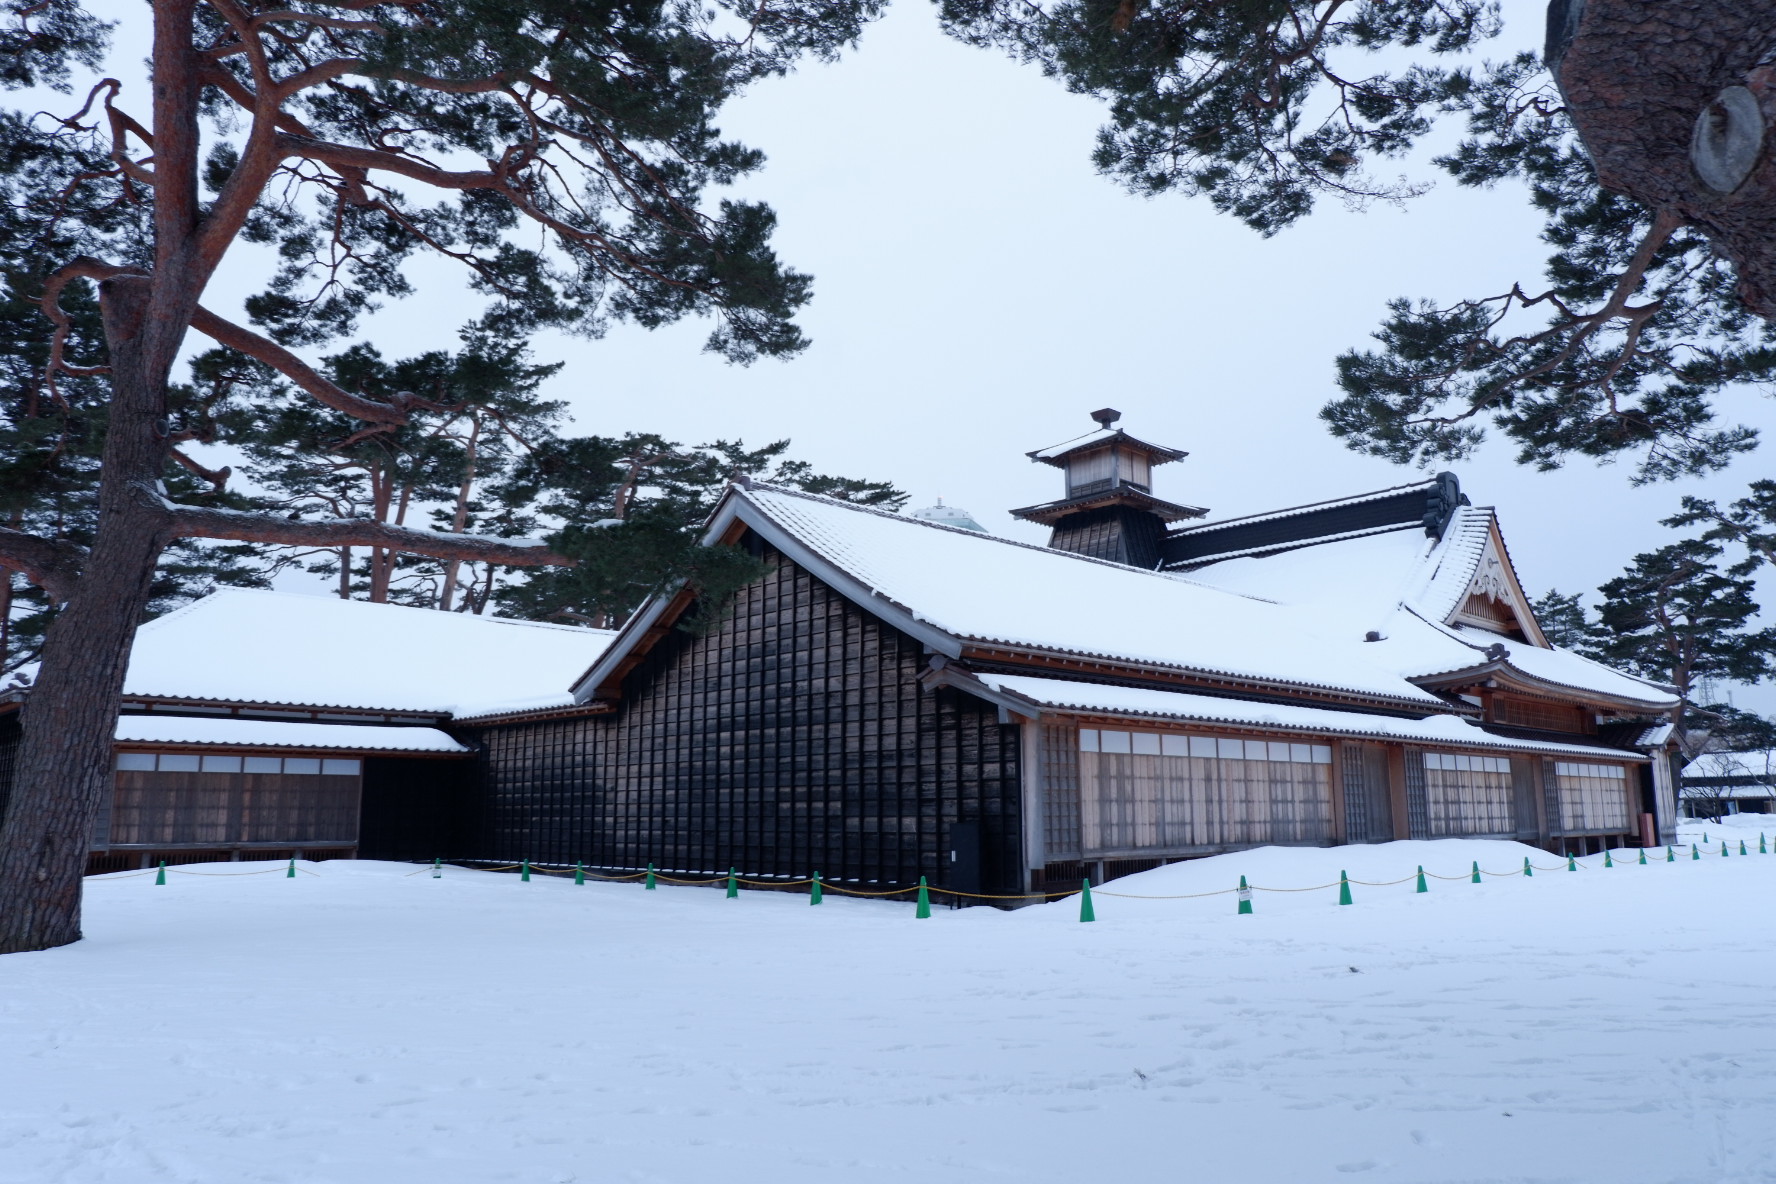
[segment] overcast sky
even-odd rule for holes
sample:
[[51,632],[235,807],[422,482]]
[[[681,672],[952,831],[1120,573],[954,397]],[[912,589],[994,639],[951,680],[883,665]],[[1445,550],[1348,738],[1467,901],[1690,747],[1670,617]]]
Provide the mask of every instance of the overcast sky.
[[[814,344],[797,360],[736,368],[700,351],[706,323],[649,332],[618,326],[602,341],[541,337],[538,357],[567,362],[548,394],[571,402],[578,430],[607,434],[647,429],[691,444],[715,437],[794,440],[794,453],[824,471],[895,481],[922,507],[941,494],[997,533],[1041,542],[1045,530],[1011,520],[1005,510],[1060,495],[1060,473],[1022,455],[1090,429],[1089,410],[1113,405],[1134,434],[1191,452],[1157,473],[1155,493],[1226,517],[1419,480],[1420,473],[1350,453],[1324,431],[1314,413],[1334,393],[1333,356],[1368,339],[1390,298],[1487,296],[1540,278],[1539,224],[1518,188],[1475,192],[1446,181],[1402,210],[1379,204],[1359,213],[1328,203],[1306,222],[1267,241],[1199,199],[1135,199],[1093,171],[1088,156],[1103,109],[1027,68],[941,36],[930,3],[901,0],[844,61],[762,85],[730,109],[723,130],[766,152],[770,162],[739,190],[777,208],[779,254],[815,278],[815,301],[802,320]],[[1656,524],[1689,491],[1731,498],[1768,469],[1762,453],[1709,480],[1631,489],[1628,469],[1581,462],[1549,475],[1518,467],[1503,442],[1455,468],[1474,503],[1498,506],[1507,540],[1528,589],[1590,590],[1668,534]],[[453,331],[470,309],[452,272],[429,264],[419,294],[366,322],[366,334],[390,356],[455,344]],[[1542,4],[1508,3],[1506,33],[1489,57],[1540,44]],[[1771,403],[1750,394],[1722,409],[1741,421],[1772,427]]]

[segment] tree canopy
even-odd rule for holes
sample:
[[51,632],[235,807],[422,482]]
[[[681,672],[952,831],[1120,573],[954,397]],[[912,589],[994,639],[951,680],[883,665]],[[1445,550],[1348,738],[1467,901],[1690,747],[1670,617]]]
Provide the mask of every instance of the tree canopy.
[[[1631,0],[1552,0],[1542,51],[1483,55],[1503,29],[1496,2],[1478,0],[941,0],[946,28],[969,43],[1000,48],[1108,107],[1092,158],[1101,171],[1137,194],[1197,193],[1267,236],[1281,232],[1328,197],[1354,204],[1412,199],[1440,176],[1466,186],[1516,185],[1544,220],[1546,271],[1493,294],[1406,294],[1391,302],[1372,344],[1337,359],[1339,394],[1321,412],[1331,431],[1354,449],[1401,463],[1442,464],[1468,457],[1492,429],[1514,442],[1520,462],[1551,469],[1574,457],[1633,459],[1636,482],[1714,471],[1756,445],[1756,432],[1722,417],[1723,398],[1776,383],[1772,226],[1776,224],[1776,163],[1758,152],[1765,120],[1757,105],[1773,81],[1761,55],[1776,41],[1776,19],[1767,7],[1714,0],[1651,7]],[[1461,139],[1414,176],[1384,181],[1378,170],[1422,147],[1441,122]]]

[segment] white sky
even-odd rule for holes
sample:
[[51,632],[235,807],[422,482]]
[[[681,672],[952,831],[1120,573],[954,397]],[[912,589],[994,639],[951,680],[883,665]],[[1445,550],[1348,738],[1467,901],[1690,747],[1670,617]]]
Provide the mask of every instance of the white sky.
[[[546,393],[571,402],[578,430],[607,434],[648,429],[691,444],[722,435],[759,443],[788,435],[797,455],[824,471],[896,481],[922,507],[941,494],[994,532],[1040,542],[1047,534],[1004,511],[1059,495],[1059,472],[1022,455],[1092,428],[1087,411],[1116,406],[1130,431],[1192,454],[1155,474],[1158,496],[1209,507],[1218,518],[1416,481],[1421,474],[1350,453],[1325,433],[1314,413],[1334,394],[1333,356],[1368,339],[1393,295],[1454,300],[1540,279],[1539,223],[1516,187],[1479,193],[1444,182],[1402,210],[1379,204],[1360,214],[1332,204],[1269,241],[1196,199],[1135,199],[1093,171],[1088,158],[1102,107],[1007,59],[942,37],[931,4],[902,0],[844,61],[762,85],[730,109],[724,130],[767,153],[770,162],[739,191],[777,208],[779,254],[816,278],[815,302],[802,319],[814,346],[798,360],[737,369],[699,351],[709,326],[692,323],[652,333],[620,326],[599,342],[550,335],[537,341],[538,357],[569,363]],[[1473,501],[1496,506],[1526,588],[1588,591],[1670,535],[1656,524],[1689,491],[1730,499],[1769,469],[1760,454],[1709,480],[1630,489],[1628,467],[1576,463],[1550,475],[1517,466],[1502,442],[1456,469]],[[452,272],[435,263],[422,269],[421,293],[367,322],[365,334],[390,356],[455,345],[454,331],[472,309]],[[1509,0],[1506,33],[1489,56],[1541,42],[1542,4]],[[1747,394],[1721,405],[1729,417],[1776,427],[1769,400]],[[262,274],[244,255],[225,288],[242,293]]]

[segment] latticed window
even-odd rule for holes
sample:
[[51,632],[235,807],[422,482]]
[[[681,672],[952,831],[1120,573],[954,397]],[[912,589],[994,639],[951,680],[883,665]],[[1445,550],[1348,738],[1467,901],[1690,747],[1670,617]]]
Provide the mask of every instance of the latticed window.
[[1563,831],[1570,833],[1585,832],[1626,832],[1629,828],[1629,812],[1627,770],[1623,765],[1557,762],[1555,766]]
[[1510,762],[1507,758],[1427,751],[1424,756],[1425,790],[1429,828],[1431,836],[1512,834],[1516,830]]
[[1273,842],[1318,842],[1331,836],[1331,747],[1324,745],[1119,730],[1079,730],[1079,781],[1082,847],[1089,852]]

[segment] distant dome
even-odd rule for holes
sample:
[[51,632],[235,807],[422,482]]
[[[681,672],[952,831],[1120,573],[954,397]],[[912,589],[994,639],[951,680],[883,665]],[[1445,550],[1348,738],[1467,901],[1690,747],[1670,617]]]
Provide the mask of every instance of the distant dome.
[[985,528],[972,518],[966,510],[944,504],[940,496],[935,505],[911,511],[910,516],[917,519],[943,525],[986,533]]

